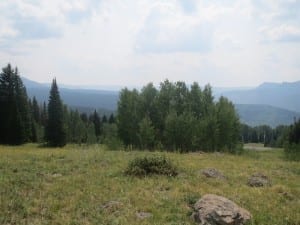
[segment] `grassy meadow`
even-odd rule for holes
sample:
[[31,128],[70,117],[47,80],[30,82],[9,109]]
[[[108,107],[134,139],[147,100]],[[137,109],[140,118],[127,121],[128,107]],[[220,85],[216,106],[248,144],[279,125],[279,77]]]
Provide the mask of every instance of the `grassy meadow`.
[[[190,217],[192,210],[190,206],[198,199],[205,194],[211,193],[223,196],[232,200],[252,213],[253,217],[251,224],[264,225],[300,225],[300,163],[288,161],[284,159],[282,150],[260,151],[247,151],[241,156],[217,153],[190,153],[186,154],[158,152],[122,151],[109,151],[99,145],[85,146],[69,145],[62,149],[39,148],[37,145],[29,144],[17,147],[0,146],[0,224],[6,225],[13,224],[21,225],[26,224],[34,225],[45,224],[78,225],[100,224],[111,225],[159,224],[163,225],[188,224],[194,224]],[[123,173],[129,161],[137,156],[152,155],[164,155],[175,163],[180,171],[178,177],[156,176],[140,178],[127,176]],[[257,172],[261,172],[268,176],[272,183],[272,187],[254,188],[247,186],[248,177]],[[222,180],[207,178],[201,174],[201,170],[206,168],[215,168],[221,171],[228,179]],[[151,217],[143,219],[136,217],[139,212],[152,213]]]

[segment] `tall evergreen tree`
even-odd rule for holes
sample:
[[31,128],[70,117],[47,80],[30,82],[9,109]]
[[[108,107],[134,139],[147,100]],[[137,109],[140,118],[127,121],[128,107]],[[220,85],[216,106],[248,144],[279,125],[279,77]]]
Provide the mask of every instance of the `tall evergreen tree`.
[[41,115],[39,106],[37,101],[34,95],[32,102],[32,111],[33,117],[35,121],[35,122],[40,123],[41,119]]
[[0,77],[0,138],[0,142],[6,144],[21,144],[27,141],[29,141],[31,133],[30,115],[28,103],[28,99],[25,86],[24,86],[20,77],[18,73],[18,69],[13,70],[10,64],[8,64],[7,67],[3,68]]
[[108,120],[108,123],[111,124],[115,123],[115,120],[113,112],[111,115],[110,113],[110,116]]
[[102,120],[102,122],[103,124],[108,122],[107,116],[105,115],[103,115]]
[[41,125],[45,127],[46,127],[46,125],[48,118],[48,112],[46,102],[43,102],[43,104],[40,116],[41,121]]
[[98,142],[102,131],[101,117],[100,119],[100,117],[96,110],[95,110],[93,114],[91,115],[91,119],[89,119],[93,122],[95,130],[95,134],[97,138]]
[[50,92],[48,107],[48,118],[45,130],[45,139],[49,146],[54,147],[63,147],[66,143],[66,130],[64,118],[64,110],[62,102],[56,81],[56,79],[53,79],[53,80]]

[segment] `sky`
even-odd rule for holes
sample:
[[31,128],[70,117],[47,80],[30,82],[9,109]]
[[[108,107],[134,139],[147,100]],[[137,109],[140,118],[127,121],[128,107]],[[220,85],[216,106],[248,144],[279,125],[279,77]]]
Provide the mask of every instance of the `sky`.
[[21,76],[40,82],[50,82],[55,76],[58,83],[77,85],[101,85],[140,86],[152,81],[155,85],[166,79],[173,81],[198,82],[201,86],[209,83],[213,86],[224,87],[239,87],[256,86],[264,82],[291,82],[300,80],[300,0],[137,0],[4,0],[0,0],[0,60],[2,69],[8,63],[18,67]]

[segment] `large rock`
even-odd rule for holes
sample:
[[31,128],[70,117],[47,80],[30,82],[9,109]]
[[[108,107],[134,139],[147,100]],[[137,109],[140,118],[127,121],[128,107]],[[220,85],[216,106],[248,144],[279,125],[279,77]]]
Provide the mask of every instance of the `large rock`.
[[251,219],[251,214],[246,210],[240,207],[233,202],[221,196],[211,194],[207,194],[195,203],[194,208],[195,211],[192,216],[195,221],[200,225],[242,225]]
[[263,174],[259,173],[255,173],[257,174],[253,174],[248,180],[248,186],[255,187],[260,187],[271,186],[271,182],[267,176]]

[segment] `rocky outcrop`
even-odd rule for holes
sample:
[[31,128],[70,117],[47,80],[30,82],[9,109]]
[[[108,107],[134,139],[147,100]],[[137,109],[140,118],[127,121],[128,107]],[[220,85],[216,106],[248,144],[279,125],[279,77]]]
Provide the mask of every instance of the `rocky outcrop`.
[[200,225],[243,225],[251,219],[251,214],[246,210],[238,206],[238,205],[224,197],[211,194],[207,194],[195,203],[194,208],[195,212],[193,213],[192,218]]

